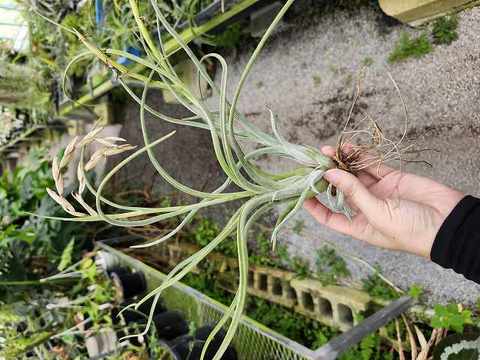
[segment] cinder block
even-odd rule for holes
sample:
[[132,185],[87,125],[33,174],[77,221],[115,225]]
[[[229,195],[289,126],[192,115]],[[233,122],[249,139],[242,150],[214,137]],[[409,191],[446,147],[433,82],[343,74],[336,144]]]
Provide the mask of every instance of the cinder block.
[[248,292],[251,294],[268,300],[290,308],[294,307],[296,303],[296,292],[291,288],[290,283],[294,277],[294,273],[268,267],[252,266],[249,268],[248,281]]
[[295,310],[305,315],[328,325],[339,328],[340,330],[345,331],[356,325],[356,315],[361,312],[366,310],[371,299],[369,295],[361,291],[351,288],[336,286],[323,286],[319,281],[311,279],[292,279],[291,286],[295,289],[298,301]]

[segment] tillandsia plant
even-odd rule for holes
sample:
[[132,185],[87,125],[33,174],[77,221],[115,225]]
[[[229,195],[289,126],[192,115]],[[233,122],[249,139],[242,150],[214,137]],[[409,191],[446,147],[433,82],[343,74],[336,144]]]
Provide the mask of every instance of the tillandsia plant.
[[[199,59],[168,22],[155,1],[151,0],[159,30],[167,31],[196,67],[199,77],[207,82],[219,99],[218,108],[212,110],[205,100],[184,84],[172,65],[162,43],[157,44],[147,30],[135,0],[129,0],[146,55],[142,58],[116,49],[99,49],[75,29],[66,29],[78,36],[88,50],[77,57],[71,64],[84,57],[94,55],[110,68],[122,86],[140,106],[140,119],[144,145],[116,165],[101,181],[97,189],[90,183],[87,174],[100,159],[133,149],[129,144],[118,145],[125,139],[115,138],[101,138],[101,127],[96,127],[82,139],[74,138],[67,148],[61,160],[54,160],[53,171],[57,191],[49,189],[50,194],[73,218],[60,218],[64,220],[87,222],[100,221],[123,227],[141,227],[172,218],[179,218],[179,225],[167,234],[144,244],[133,246],[138,248],[157,245],[171,238],[193,219],[196,213],[201,209],[229,202],[241,200],[242,204],[228,221],[217,237],[193,255],[177,264],[162,284],[133,306],[138,306],[153,297],[153,305],[144,335],[152,322],[153,311],[163,290],[180,280],[221,243],[233,233],[236,237],[239,268],[239,282],[234,300],[207,340],[202,353],[203,358],[210,343],[221,328],[229,324],[225,337],[214,359],[219,360],[232,339],[239,324],[244,307],[247,293],[248,259],[247,236],[252,225],[261,214],[278,205],[286,205],[286,210],[278,219],[271,236],[273,249],[280,230],[301,208],[306,199],[326,192],[330,209],[350,216],[350,211],[344,201],[343,194],[336,190],[323,179],[324,172],[340,164],[312,147],[290,143],[280,134],[275,115],[270,110],[271,134],[261,131],[237,110],[237,104],[254,63],[276,26],[295,0],[287,0],[265,33],[243,71],[232,100],[227,99],[228,66],[224,58],[217,53],[210,53]],[[197,190],[176,181],[162,166],[151,149],[171,137],[173,132],[153,141],[148,133],[145,121],[145,111],[167,122],[207,130],[210,134],[216,158],[227,179],[221,186],[211,193]],[[197,203],[188,205],[153,208],[126,206],[107,199],[102,194],[109,181],[117,171],[145,152],[160,176],[177,190],[198,199]],[[146,103],[148,89],[153,86],[171,92],[176,99],[191,112],[192,116],[184,118],[175,118],[156,111]],[[65,196],[63,187],[62,172],[68,165],[77,150],[81,154],[77,171],[79,187],[74,197],[83,210],[79,211]],[[276,156],[293,161],[297,166],[293,171],[286,173],[273,173],[263,170],[256,161],[262,155]],[[133,72],[115,61],[115,56],[123,56],[135,63],[143,65],[149,72],[148,76]],[[219,87],[204,69],[203,62],[208,59],[218,61],[221,71]],[[144,82],[143,95],[139,97],[129,88],[128,79]],[[87,147],[94,142],[104,145],[86,161]],[[95,198],[95,206],[88,205],[81,196],[87,189]],[[241,145],[244,141],[256,144],[256,150],[246,153]],[[119,211],[115,213],[105,213],[103,209],[106,205]],[[227,192],[229,184],[237,185],[239,191]],[[343,158],[342,168],[351,160]],[[355,157],[356,165],[360,161]],[[161,33],[156,38],[162,39]]]

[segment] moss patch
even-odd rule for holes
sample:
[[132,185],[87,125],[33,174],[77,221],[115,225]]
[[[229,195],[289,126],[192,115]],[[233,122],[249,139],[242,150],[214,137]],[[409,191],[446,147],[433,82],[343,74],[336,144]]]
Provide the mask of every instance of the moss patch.
[[415,58],[419,58],[431,52],[432,50],[432,46],[426,33],[424,33],[417,37],[412,37],[407,33],[403,32],[400,37],[400,38],[391,54],[388,59],[389,62],[392,63],[401,61],[411,57]]
[[451,16],[447,16],[437,19],[434,23],[432,28],[432,32],[433,40],[435,44],[445,44],[447,45],[458,39],[458,35],[457,31],[458,25],[458,18],[456,14]]

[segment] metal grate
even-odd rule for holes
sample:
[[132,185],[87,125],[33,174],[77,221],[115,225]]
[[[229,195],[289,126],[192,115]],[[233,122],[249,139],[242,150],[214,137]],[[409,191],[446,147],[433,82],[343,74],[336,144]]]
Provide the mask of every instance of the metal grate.
[[[337,358],[342,352],[359,342],[362,338],[383,326],[391,320],[405,311],[411,306],[413,301],[410,297],[403,297],[393,302],[341,335],[334,338],[325,345],[314,351],[309,349],[304,346],[285,337],[257,322],[247,317],[243,316],[233,340],[233,345],[236,350],[240,360],[328,360]],[[191,288],[178,282],[162,292],[162,298],[167,308],[180,311],[190,321],[197,327],[214,324],[220,320],[227,307]],[[117,257],[126,265],[144,273],[147,280],[149,290],[155,289],[165,278],[164,274],[121,252],[100,243],[102,249]]]
[[[244,316],[239,326],[232,342],[241,360],[284,360],[307,360],[312,358],[307,355],[313,351],[281,335],[245,316]],[[221,318],[227,307],[189,287],[182,284],[176,284],[162,292],[163,302],[168,309],[182,312],[187,319],[197,327],[217,323]],[[127,255],[101,244],[101,247],[120,259],[124,264],[143,272],[146,277],[149,291],[155,289],[164,278],[164,274]]]

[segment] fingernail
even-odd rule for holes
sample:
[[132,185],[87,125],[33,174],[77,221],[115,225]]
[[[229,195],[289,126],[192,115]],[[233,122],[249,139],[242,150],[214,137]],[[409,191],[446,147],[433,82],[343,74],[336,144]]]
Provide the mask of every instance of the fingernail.
[[337,169],[330,169],[325,173],[324,178],[329,182],[334,184],[338,182],[338,180],[341,175],[341,171]]

